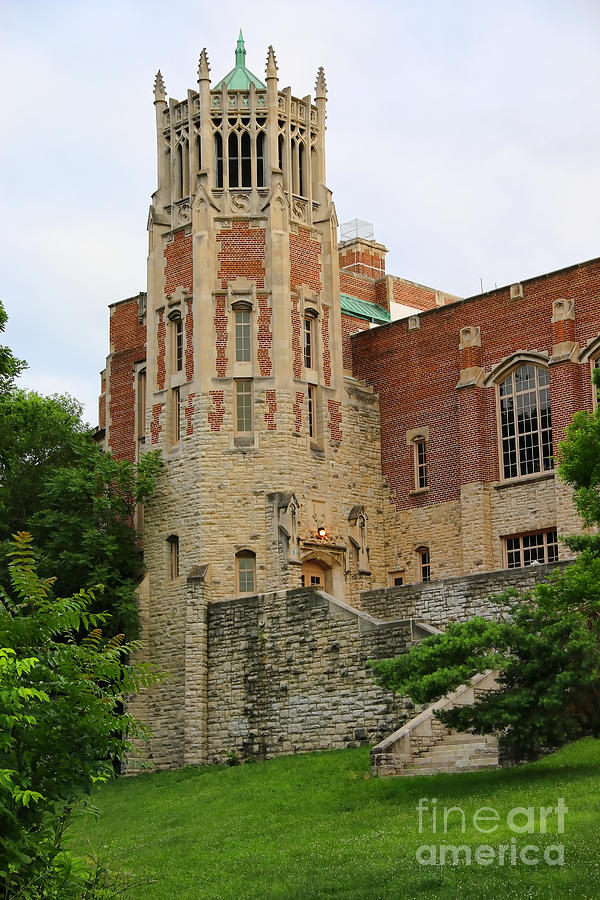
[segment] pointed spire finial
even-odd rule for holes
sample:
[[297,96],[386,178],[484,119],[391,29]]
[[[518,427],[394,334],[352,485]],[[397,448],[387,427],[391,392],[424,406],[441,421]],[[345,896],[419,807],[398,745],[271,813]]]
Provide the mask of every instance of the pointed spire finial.
[[154,86],[154,92],[155,102],[160,101],[166,101],[166,91],[164,81],[160,70],[159,69],[155,77]]
[[240,29],[239,37],[238,37],[236,49],[235,53],[236,67],[244,67],[245,65],[246,54],[245,45],[243,37],[242,30]]
[[319,67],[315,87],[315,95],[316,99],[326,99],[327,95],[327,89],[324,70],[323,67]]
[[269,45],[268,52],[266,70],[266,78],[277,78],[277,74],[278,68],[274,51],[272,45]]
[[198,81],[210,80],[210,67],[207,55],[206,48],[203,48],[200,54],[198,68]]

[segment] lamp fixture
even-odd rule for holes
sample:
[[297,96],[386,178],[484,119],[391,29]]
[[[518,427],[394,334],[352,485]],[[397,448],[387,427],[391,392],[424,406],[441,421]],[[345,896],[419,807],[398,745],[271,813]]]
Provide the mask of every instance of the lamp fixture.
[[326,536],[326,529],[322,526],[321,526],[317,528],[317,534],[319,538],[322,538]]

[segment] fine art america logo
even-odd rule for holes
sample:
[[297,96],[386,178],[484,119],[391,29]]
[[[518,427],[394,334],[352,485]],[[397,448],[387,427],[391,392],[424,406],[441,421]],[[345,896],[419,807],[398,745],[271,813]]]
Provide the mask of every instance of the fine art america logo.
[[547,844],[547,839],[537,837],[526,843],[514,836],[507,841],[494,845],[486,843],[465,842],[455,844],[447,842],[448,831],[454,834],[459,830],[463,836],[471,828],[479,835],[492,835],[500,828],[515,835],[546,835],[565,834],[565,815],[569,810],[560,796],[555,807],[513,807],[505,814],[493,807],[480,807],[471,814],[458,806],[440,807],[436,798],[420,798],[417,807],[419,835],[427,835],[424,840],[433,837],[435,843],[423,843],[416,851],[416,858],[420,865],[439,866],[448,865],[513,866],[522,865],[535,866],[539,865],[564,866],[564,845],[560,843]]

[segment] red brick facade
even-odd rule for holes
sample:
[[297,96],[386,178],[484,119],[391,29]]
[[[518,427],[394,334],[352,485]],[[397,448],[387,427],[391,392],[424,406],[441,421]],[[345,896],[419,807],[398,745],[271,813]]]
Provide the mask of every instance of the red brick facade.
[[[554,455],[564,435],[565,427],[579,408],[591,408],[592,394],[589,361],[552,360],[553,344],[576,340],[581,348],[600,333],[600,260],[595,260],[523,282],[523,299],[511,299],[508,287],[420,314],[420,328],[410,331],[406,319],[352,337],[353,374],[371,384],[380,397],[381,421],[382,472],[389,482],[396,507],[408,509],[459,498],[462,484],[500,481],[496,386],[469,385],[458,387],[462,368],[482,366],[485,375],[509,356],[526,351],[545,354],[549,361]],[[426,426],[429,430],[428,452],[429,492],[415,495],[413,446],[407,445],[407,431]],[[575,300],[575,320],[552,324],[553,302],[562,299]],[[460,330],[468,326],[480,328],[481,345],[459,351]]]
[[193,268],[192,245],[192,235],[186,233],[187,229],[183,228],[173,233],[172,240],[167,241],[164,252],[165,260],[165,294],[172,294],[180,287],[191,293],[193,292]]
[[277,409],[276,394],[276,390],[266,390],[265,394],[267,405],[267,410],[264,416],[268,431],[274,431],[277,429],[276,418]]
[[343,365],[345,370],[352,371],[352,349],[350,337],[354,334],[369,329],[369,323],[365,320],[346,315],[342,315],[342,343]]
[[259,312],[258,316],[257,325],[258,358],[259,370],[261,376],[267,376],[271,374],[272,367],[271,352],[272,341],[271,322],[272,312],[268,302],[268,295],[259,295],[257,299]]
[[322,288],[321,275],[321,245],[319,241],[311,238],[309,229],[299,228],[298,233],[291,233],[289,237],[290,255],[290,290],[295,291],[305,284],[316,293],[320,293]]
[[322,352],[323,368],[323,380],[325,385],[329,387],[331,383],[331,354],[329,344],[329,308],[324,306],[323,311],[321,327]]
[[216,339],[216,372],[219,377],[225,377],[227,370],[227,352],[228,330],[228,319],[226,311],[226,298],[224,294],[216,297],[216,306],[214,320]]
[[265,244],[266,234],[263,228],[251,228],[249,220],[234,220],[231,227],[217,232],[216,238],[219,246],[217,254],[219,267],[218,276],[221,281],[221,288],[226,289],[228,282],[238,277],[244,277],[255,281],[257,289],[265,288]]
[[111,355],[109,359],[110,375],[108,395],[108,422],[106,422],[106,408],[107,404],[106,381],[103,386],[104,406],[104,426],[108,425],[108,441],[113,452],[119,458],[134,461],[136,457],[135,434],[135,365],[145,360],[146,352],[146,332],[145,323],[140,316],[140,298],[133,298],[111,306],[110,337]]

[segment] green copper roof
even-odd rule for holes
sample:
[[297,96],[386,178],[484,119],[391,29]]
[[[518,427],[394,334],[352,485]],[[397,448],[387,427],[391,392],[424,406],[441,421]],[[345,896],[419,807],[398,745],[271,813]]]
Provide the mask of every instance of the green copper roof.
[[258,90],[266,90],[266,85],[262,82],[246,68],[245,64],[246,52],[242,31],[240,30],[235,53],[235,59],[236,65],[212,90],[221,90],[224,84],[226,85],[228,90],[248,90],[252,82]]
[[356,298],[341,292],[340,297],[342,313],[364,319],[374,323],[380,324],[389,323],[391,320],[390,314],[383,308],[376,304]]

